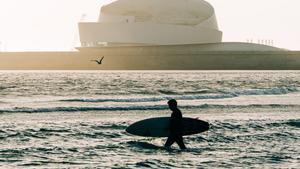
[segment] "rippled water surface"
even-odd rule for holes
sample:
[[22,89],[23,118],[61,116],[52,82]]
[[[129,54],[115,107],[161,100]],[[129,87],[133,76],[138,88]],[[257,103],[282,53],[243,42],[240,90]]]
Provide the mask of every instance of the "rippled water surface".
[[[259,168],[299,168],[300,164],[300,72],[295,71],[269,72],[240,72],[234,71],[218,72],[123,72],[53,71],[49,72],[25,71],[1,71],[0,79],[0,168],[135,168],[139,167],[154,168],[231,168],[235,167],[246,168],[250,167]],[[175,144],[171,150],[166,150],[161,147],[164,143],[165,138],[146,138],[129,135],[125,131],[126,127],[132,123],[146,118],[166,116],[171,115],[165,102],[171,98],[177,99],[184,116],[199,118],[207,121],[211,124],[211,128],[208,132],[185,137],[185,142],[189,150],[181,151]]]

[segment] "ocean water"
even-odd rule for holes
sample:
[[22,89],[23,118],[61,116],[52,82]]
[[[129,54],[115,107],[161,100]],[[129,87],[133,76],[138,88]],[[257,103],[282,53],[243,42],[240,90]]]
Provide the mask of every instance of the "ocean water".
[[[251,168],[300,168],[300,71],[153,71],[147,72],[121,71],[0,71],[0,168]],[[211,128],[208,132],[184,137],[188,150],[181,151],[175,143],[170,151],[162,148],[166,138],[146,138],[134,136],[125,132],[126,127],[132,123],[139,120],[154,117],[171,116],[166,103],[171,98],[176,98],[184,117],[194,117],[210,122]]]

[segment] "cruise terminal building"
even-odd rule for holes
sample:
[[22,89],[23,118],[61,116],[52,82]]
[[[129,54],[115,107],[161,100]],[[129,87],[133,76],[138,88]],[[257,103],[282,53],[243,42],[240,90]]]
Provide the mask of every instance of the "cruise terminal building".
[[[213,6],[203,0],[118,0],[102,7],[100,11],[98,22],[92,23],[79,23],[79,27],[81,46],[78,50],[88,52],[96,52],[103,53],[107,60],[113,62],[114,58],[118,60],[122,60],[120,68],[129,69],[172,69],[176,70],[203,69],[275,69],[285,63],[277,59],[288,56],[289,51],[270,46],[252,43],[230,42],[222,42],[222,32],[219,28],[215,12]],[[113,69],[119,67],[112,64]]]
[[[66,70],[181,70],[293,70],[300,69],[300,51],[291,51],[266,45],[250,43],[234,42],[222,42],[222,37],[223,33],[218,24],[215,11],[212,5],[203,0],[116,0],[106,5],[101,7],[99,17],[97,22],[82,22],[78,23],[80,41],[81,45],[73,52],[44,52],[0,53],[0,69],[44,69],[51,70],[55,69]],[[100,65],[90,60],[97,60],[104,57],[103,61]],[[4,63],[12,62],[13,67]],[[20,65],[15,64],[17,60]]]

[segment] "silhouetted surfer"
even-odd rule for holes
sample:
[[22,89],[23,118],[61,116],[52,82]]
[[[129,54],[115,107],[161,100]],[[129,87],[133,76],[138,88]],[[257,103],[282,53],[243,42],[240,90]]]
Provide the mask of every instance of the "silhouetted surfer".
[[104,56],[99,60],[90,60],[96,62],[100,65],[101,65],[104,58]]
[[186,149],[186,148],[183,141],[182,132],[182,114],[180,110],[179,110],[177,106],[177,101],[174,99],[172,99],[168,101],[169,108],[173,111],[172,112],[170,122],[170,134],[164,146],[167,148],[171,148],[169,147],[175,142],[179,145],[180,149]]

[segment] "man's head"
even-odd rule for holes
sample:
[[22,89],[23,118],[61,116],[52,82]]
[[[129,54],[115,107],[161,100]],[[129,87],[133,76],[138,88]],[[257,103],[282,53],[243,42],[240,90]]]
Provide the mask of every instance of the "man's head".
[[172,110],[176,109],[177,107],[177,101],[174,99],[172,99],[168,101],[169,108]]

